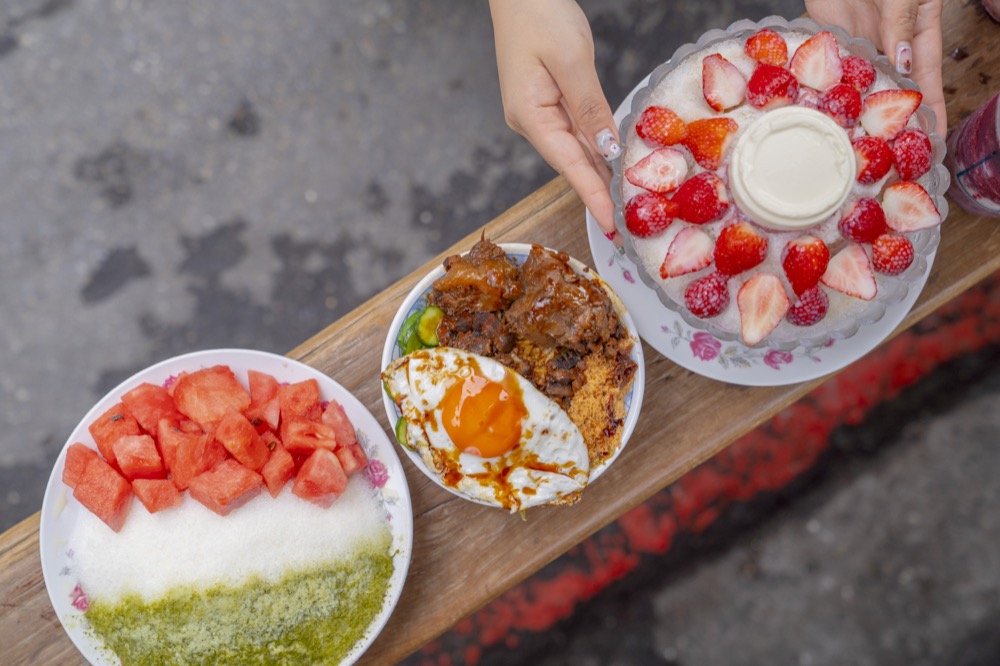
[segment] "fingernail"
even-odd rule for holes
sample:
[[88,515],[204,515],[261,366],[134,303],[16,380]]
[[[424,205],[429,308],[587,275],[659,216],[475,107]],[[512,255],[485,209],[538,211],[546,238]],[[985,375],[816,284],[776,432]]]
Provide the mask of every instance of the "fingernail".
[[897,45],[896,54],[896,68],[899,73],[905,75],[910,74],[912,67],[912,50],[909,41],[902,41]]
[[612,231],[610,232],[605,232],[604,234],[606,238],[610,241],[613,241],[616,235],[617,235],[617,231]]
[[605,160],[610,161],[621,155],[621,147],[614,135],[609,129],[604,129],[597,133],[595,137],[596,144]]

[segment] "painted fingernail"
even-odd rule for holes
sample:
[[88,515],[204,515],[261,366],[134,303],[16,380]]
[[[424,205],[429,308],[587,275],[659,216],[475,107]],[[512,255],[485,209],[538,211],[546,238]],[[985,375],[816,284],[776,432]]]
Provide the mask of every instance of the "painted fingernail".
[[612,231],[610,232],[605,232],[604,234],[606,238],[610,241],[613,241],[616,235],[617,235],[617,231]]
[[912,51],[910,43],[906,41],[902,41],[897,45],[896,54],[896,69],[901,74],[910,74],[912,67]]
[[621,154],[621,147],[614,135],[609,129],[604,129],[597,133],[595,140],[596,144],[605,160],[610,161],[617,157]]

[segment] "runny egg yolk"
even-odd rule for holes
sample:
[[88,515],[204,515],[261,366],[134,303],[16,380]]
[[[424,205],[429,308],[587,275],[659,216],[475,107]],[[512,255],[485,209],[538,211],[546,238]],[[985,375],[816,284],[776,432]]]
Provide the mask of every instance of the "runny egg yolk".
[[448,388],[442,401],[442,419],[445,429],[452,441],[462,452],[487,458],[501,455],[512,449],[520,441],[522,420],[527,414],[520,387],[509,370],[500,382],[491,380],[475,372]]

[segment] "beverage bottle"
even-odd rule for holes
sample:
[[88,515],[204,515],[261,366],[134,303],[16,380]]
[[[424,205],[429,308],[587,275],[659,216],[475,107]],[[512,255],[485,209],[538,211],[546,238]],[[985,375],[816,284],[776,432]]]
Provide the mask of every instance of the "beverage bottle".
[[1000,94],[996,94],[983,106],[972,114],[950,133],[947,140],[948,150],[946,163],[951,174],[951,184],[948,191],[949,197],[968,212],[978,215],[1000,218],[1000,118]]

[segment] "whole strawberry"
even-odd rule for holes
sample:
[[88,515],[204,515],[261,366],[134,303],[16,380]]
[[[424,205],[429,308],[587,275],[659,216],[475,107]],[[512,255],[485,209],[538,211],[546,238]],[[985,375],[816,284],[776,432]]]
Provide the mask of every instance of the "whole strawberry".
[[866,59],[862,57],[853,55],[849,55],[842,59],[842,64],[843,74],[841,80],[842,83],[849,84],[853,86],[861,93],[867,92],[875,82],[876,76],[876,71],[873,65]]
[[667,195],[654,192],[640,194],[629,200],[624,209],[624,217],[626,226],[630,233],[641,238],[647,238],[658,235],[667,229],[677,215],[678,207]]
[[856,157],[858,170],[857,181],[862,184],[873,184],[885,176],[891,168],[893,163],[893,155],[889,144],[883,139],[872,136],[866,136],[854,140],[852,144]]
[[907,269],[912,264],[914,257],[914,250],[912,244],[908,238],[902,235],[886,233],[880,236],[873,242],[872,249],[873,265],[876,271],[889,275],[898,275]]
[[745,221],[741,221],[722,229],[717,239],[714,256],[718,272],[730,276],[738,274],[760,264],[766,256],[768,244],[767,238],[756,231],[752,224]]
[[670,108],[659,106],[651,106],[644,110],[635,126],[637,134],[648,143],[654,146],[669,146],[681,142],[687,134],[687,126]]
[[826,270],[830,257],[829,249],[823,241],[812,236],[805,235],[791,241],[785,246],[783,253],[782,266],[795,294],[799,295],[816,286]]
[[673,195],[673,200],[678,206],[678,218],[696,224],[703,224],[721,219],[729,208],[729,200],[724,182],[714,173],[706,171],[686,180]]
[[893,160],[900,178],[905,181],[915,180],[929,171],[932,157],[932,149],[930,141],[926,134],[918,129],[907,129],[900,133],[893,142],[892,147]]
[[730,298],[728,287],[728,277],[717,272],[715,272],[698,279],[689,284],[685,291],[685,305],[692,314],[700,318],[709,318],[721,314],[729,304]]
[[755,68],[747,84],[746,99],[748,103],[757,108],[764,110],[769,110],[793,104],[797,99],[799,88],[799,84],[794,75],[786,69],[761,62]]
[[783,68],[788,62],[787,42],[778,33],[770,29],[762,29],[747,39],[744,49],[746,55],[759,62]]
[[859,243],[871,243],[882,234],[888,231],[884,211],[876,200],[869,198],[863,198],[856,202],[838,224],[838,229],[844,237]]
[[786,317],[789,322],[797,326],[810,326],[816,324],[824,318],[828,310],[829,304],[829,298],[825,291],[817,285],[799,295],[798,301],[791,305],[787,313]]
[[718,169],[739,127],[737,122],[730,118],[706,118],[693,121],[687,125],[687,134],[682,143],[691,153],[696,162],[705,169],[712,171]]
[[834,119],[844,128],[849,128],[856,125],[862,109],[862,101],[860,93],[851,85],[840,83],[826,90],[821,96],[819,102],[819,109]]

